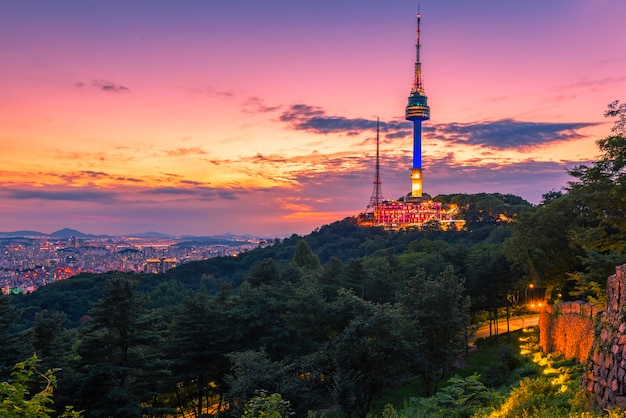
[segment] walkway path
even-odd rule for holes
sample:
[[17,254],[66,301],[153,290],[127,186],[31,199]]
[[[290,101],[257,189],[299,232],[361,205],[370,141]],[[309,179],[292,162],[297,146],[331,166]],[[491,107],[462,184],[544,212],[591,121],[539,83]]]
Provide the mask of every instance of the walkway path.
[[[539,315],[535,315],[518,317],[513,317],[509,319],[509,330],[514,331],[519,329],[538,325]],[[490,336],[490,328],[488,323],[487,325],[480,326],[473,336],[469,339],[472,346],[476,339],[481,338],[486,338]],[[502,335],[507,333],[507,325],[506,318],[498,321],[498,334]],[[495,335],[495,331],[492,324],[492,335]]]

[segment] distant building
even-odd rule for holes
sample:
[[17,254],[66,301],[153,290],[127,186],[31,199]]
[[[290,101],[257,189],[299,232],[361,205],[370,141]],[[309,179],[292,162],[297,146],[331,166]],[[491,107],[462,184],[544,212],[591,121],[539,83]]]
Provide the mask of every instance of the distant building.
[[173,258],[168,258],[162,257],[164,258],[150,258],[145,261],[144,272],[147,273],[152,273],[156,274],[158,273],[162,273],[172,268],[177,267],[178,263],[177,259]]

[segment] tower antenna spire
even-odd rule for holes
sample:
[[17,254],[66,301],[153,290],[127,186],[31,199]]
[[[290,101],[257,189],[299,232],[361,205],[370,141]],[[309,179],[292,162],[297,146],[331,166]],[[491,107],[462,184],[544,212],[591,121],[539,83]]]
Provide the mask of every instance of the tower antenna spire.
[[411,93],[417,93],[423,96],[425,95],[423,81],[422,77],[421,62],[420,54],[421,46],[421,14],[420,12],[421,2],[418,2],[417,24],[416,37],[416,58],[414,72],[414,79],[411,91]]
[[379,118],[377,118],[376,133],[376,155],[375,176],[373,192],[368,207],[375,210],[381,204],[384,199],[382,193],[380,174],[379,144]]

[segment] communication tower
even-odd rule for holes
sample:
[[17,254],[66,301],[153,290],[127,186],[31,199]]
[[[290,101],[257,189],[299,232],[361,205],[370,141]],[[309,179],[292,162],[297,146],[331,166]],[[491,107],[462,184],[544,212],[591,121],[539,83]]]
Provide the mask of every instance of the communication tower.
[[381,227],[387,230],[402,230],[429,227],[436,225],[441,229],[462,229],[466,221],[455,219],[460,209],[455,205],[438,202],[423,194],[421,150],[421,122],[430,119],[430,110],[424,90],[422,75],[420,55],[421,42],[420,35],[421,16],[418,2],[417,27],[416,58],[413,83],[405,112],[406,119],[413,122],[414,130],[413,164],[411,170],[411,193],[396,200],[387,200],[382,197],[380,174],[379,147],[379,123],[377,119],[376,154],[376,174],[373,191],[367,211],[359,215],[358,219],[359,225],[369,227]]
[[368,209],[374,210],[379,207],[384,199],[382,192],[380,176],[380,170],[379,147],[379,120],[377,117],[376,134],[376,153],[375,176],[374,185],[373,190]]
[[414,79],[407,105],[405,111],[405,118],[413,123],[414,132],[413,137],[413,162],[410,176],[411,182],[411,197],[421,197],[423,192],[423,183],[421,153],[421,143],[422,121],[430,119],[430,109],[427,103],[427,96],[425,95],[422,77],[420,54],[421,43],[420,36],[421,32],[420,30],[421,18],[419,4],[418,5],[416,43],[416,60],[414,70]]

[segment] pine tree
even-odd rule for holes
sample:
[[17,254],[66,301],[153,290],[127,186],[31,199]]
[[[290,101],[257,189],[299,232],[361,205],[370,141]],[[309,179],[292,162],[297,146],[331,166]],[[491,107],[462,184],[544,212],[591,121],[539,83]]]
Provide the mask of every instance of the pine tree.
[[146,297],[136,291],[136,281],[123,277],[115,277],[108,282],[106,296],[94,304],[90,312],[91,322],[81,336],[78,352],[80,356],[78,371],[78,397],[88,416],[99,417],[135,417],[141,414],[141,402],[149,400],[158,392],[163,372],[162,363],[157,360],[156,346],[159,338],[150,325],[150,317],[143,307]]

